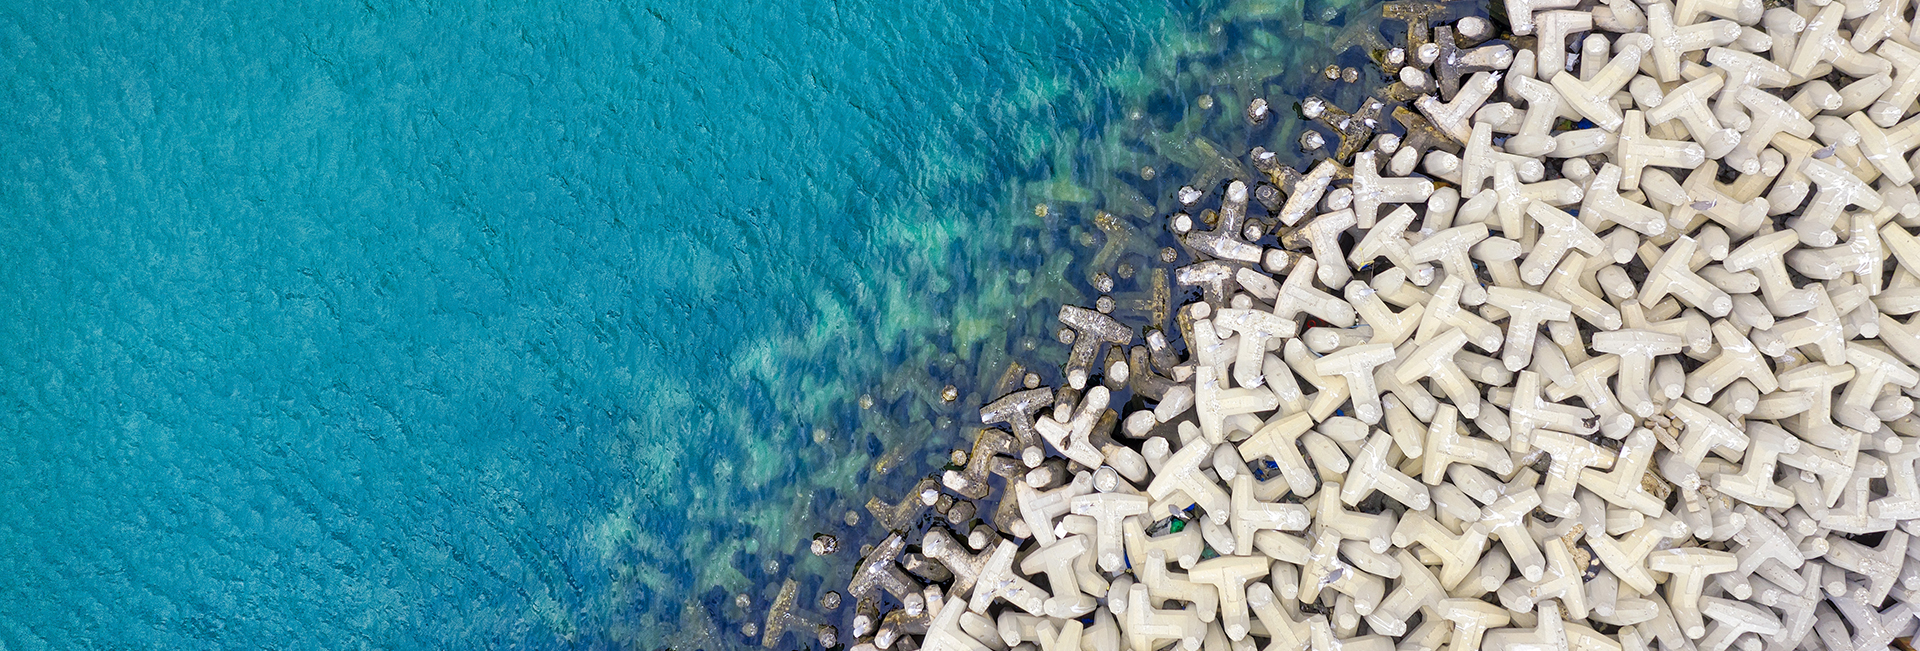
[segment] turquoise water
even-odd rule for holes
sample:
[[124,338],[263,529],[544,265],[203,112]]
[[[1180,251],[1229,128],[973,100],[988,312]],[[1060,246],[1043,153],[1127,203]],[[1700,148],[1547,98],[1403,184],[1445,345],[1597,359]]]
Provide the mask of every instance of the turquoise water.
[[[1087,195],[1152,157],[1101,149],[1099,138],[1130,109],[1187,103],[1209,76],[1182,69],[1179,57],[1214,50],[1202,17],[1218,7],[1145,0],[1124,3],[867,1],[764,3],[626,2],[84,3],[23,0],[0,8],[0,340],[0,560],[0,648],[734,647],[782,578],[842,572],[857,551],[817,560],[803,550],[816,530],[860,538],[841,518],[876,493],[890,498],[931,468],[1011,358],[1060,359],[1048,320],[1060,300],[1090,301],[1085,275],[1063,265],[1093,242]],[[1141,221],[1134,248],[1151,252],[1157,226]],[[964,392],[952,405],[932,397],[949,382]]]

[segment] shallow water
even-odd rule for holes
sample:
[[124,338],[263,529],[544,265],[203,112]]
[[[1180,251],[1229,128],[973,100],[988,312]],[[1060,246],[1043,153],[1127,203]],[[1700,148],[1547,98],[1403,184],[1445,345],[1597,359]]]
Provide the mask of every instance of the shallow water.
[[[1255,93],[1286,113],[1286,84],[1242,81],[1232,71],[1313,61],[1337,27],[1258,34],[1219,27],[1217,15],[1267,12],[1266,2],[1077,4],[1053,2],[539,3],[61,3],[27,0],[0,9],[0,116],[0,288],[0,559],[0,648],[733,647],[783,577],[844,573],[868,529],[842,520],[874,494],[890,499],[938,464],[1011,360],[1045,368],[1063,358],[1050,318],[1061,302],[1091,303],[1085,260],[1149,264],[1172,187],[1209,174],[1172,164],[1142,143],[1226,122]],[[1103,259],[1096,206],[1124,217],[1133,238]],[[1298,133],[1284,124],[1219,140],[1230,156]],[[841,534],[849,550],[823,560],[804,552],[814,531]],[[1216,93],[1227,119],[1188,114],[1198,94]],[[1141,182],[1140,164],[1184,172]]]

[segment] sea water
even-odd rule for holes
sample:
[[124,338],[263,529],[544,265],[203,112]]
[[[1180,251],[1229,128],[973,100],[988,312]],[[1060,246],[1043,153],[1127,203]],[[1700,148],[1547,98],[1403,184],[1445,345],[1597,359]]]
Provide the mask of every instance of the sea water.
[[[1068,268],[1101,247],[1094,202],[1118,213],[1115,179],[1133,173],[1131,262],[1166,241],[1154,218],[1184,178],[1138,179],[1153,152],[1121,151],[1108,134],[1174,131],[1196,95],[1235,80],[1186,63],[1238,36],[1209,17],[1224,9],[1259,12],[1266,3],[859,0],[727,3],[659,0],[547,2],[18,2],[0,12],[0,530],[0,648],[732,648],[757,644],[744,634],[784,577],[806,577],[809,603],[856,561],[868,497],[892,498],[939,465],[1011,363],[1062,359],[1050,316],[1062,302],[1091,303],[1088,271]],[[814,532],[836,533],[849,549],[823,559],[805,551]],[[1242,86],[1216,109],[1231,114],[1268,88]],[[1267,39],[1267,55],[1297,46]]]

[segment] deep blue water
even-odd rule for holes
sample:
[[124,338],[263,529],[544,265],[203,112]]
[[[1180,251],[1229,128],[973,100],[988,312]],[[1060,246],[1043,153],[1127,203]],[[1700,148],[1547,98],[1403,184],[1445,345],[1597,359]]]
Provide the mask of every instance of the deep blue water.
[[[1195,27],[1204,8],[1157,0],[1123,2],[864,0],[780,2],[66,2],[18,0],[0,12],[0,460],[0,648],[528,648],[734,645],[782,577],[843,570],[853,553],[822,561],[804,554],[806,537],[935,463],[958,423],[1015,349],[1046,344],[1054,304],[1091,295],[1060,257],[1089,226],[1033,212],[1029,190],[1071,200],[1073,187],[1028,183],[1089,168],[1087,145],[1160,75],[1176,75],[1163,35]],[[925,398],[949,381],[968,391],[956,406]]]

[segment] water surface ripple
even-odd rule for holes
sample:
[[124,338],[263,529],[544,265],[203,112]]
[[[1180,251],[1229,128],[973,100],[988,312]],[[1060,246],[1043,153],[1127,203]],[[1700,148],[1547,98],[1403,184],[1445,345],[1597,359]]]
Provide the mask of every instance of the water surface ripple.
[[[764,592],[793,566],[816,521],[860,500],[882,441],[861,432],[851,401],[901,365],[960,368],[1006,342],[1035,290],[1010,279],[1016,269],[1043,270],[1045,251],[1013,227],[1003,187],[1053,160],[1057,143],[1117,113],[1091,88],[1194,7],[1155,2],[857,0],[782,2],[123,2],[20,0],[0,7],[0,333],[0,648],[412,648],[653,646],[685,638],[689,622],[735,622],[730,595]],[[965,334],[958,359],[933,356]]]

